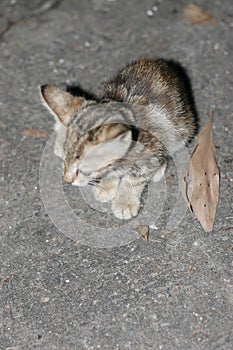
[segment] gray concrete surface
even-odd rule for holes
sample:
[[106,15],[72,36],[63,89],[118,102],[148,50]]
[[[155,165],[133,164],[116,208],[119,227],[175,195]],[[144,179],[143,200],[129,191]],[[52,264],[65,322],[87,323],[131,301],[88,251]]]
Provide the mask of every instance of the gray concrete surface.
[[[0,180],[1,192],[1,320],[0,349],[16,350],[37,349],[130,349],[137,350],[146,349],[229,350],[233,348],[232,225],[232,152],[233,82],[233,4],[231,0],[195,1],[216,18],[218,24],[195,25],[183,17],[183,8],[189,1],[114,0],[26,1],[10,1],[2,0],[0,4],[0,22],[1,42],[0,50],[1,176]],[[141,238],[122,246],[106,249],[83,245],[68,238],[53,225],[42,203],[39,188],[39,168],[41,156],[52,129],[53,122],[39,101],[38,86],[47,82],[52,82],[64,87],[68,85],[79,85],[88,90],[95,92],[98,86],[129,61],[145,55],[171,58],[179,61],[187,70],[191,79],[201,126],[207,122],[209,109],[215,110],[214,131],[218,162],[221,170],[221,194],[213,233],[206,234],[191,214],[187,213],[178,227],[165,237],[161,236],[172,201],[169,197],[172,188],[171,173],[176,174],[171,167],[168,184],[168,197],[164,210],[158,221],[158,230],[154,230],[148,243]],[[25,136],[25,127],[48,131],[47,138]],[[156,5],[159,9],[150,17],[145,13]],[[86,210],[85,203],[76,208],[82,213]],[[95,214],[93,210],[90,215],[95,220]],[[82,231],[81,225],[77,230]]]

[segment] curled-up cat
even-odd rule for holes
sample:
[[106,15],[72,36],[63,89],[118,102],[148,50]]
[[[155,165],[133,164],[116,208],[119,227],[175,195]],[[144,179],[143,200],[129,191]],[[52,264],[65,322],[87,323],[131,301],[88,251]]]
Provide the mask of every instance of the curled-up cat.
[[111,202],[111,207],[115,216],[121,219],[128,219],[138,214],[140,207],[140,200],[143,189],[150,180],[159,181],[162,177],[166,169],[167,159],[180,149],[195,135],[195,110],[181,71],[176,64],[160,59],[142,59],[124,67],[112,80],[105,84],[97,98],[92,100],[87,100],[81,97],[74,96],[54,85],[45,85],[41,87],[41,94],[45,104],[54,115],[56,119],[55,129],[57,133],[55,148],[55,154],[63,159],[64,180],[78,186],[91,185],[96,199],[102,202]]

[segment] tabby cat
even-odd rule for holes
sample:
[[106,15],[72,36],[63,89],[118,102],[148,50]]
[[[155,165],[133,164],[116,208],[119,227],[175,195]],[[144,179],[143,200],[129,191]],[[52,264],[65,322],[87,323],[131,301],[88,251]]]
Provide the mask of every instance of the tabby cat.
[[138,214],[140,207],[140,200],[143,189],[150,180],[159,181],[163,176],[166,169],[167,159],[184,146],[193,136],[195,132],[195,111],[186,82],[179,66],[172,62],[159,59],[140,59],[124,68],[111,80],[104,85],[97,98],[90,100],[72,95],[56,86],[48,84],[41,87],[41,95],[45,104],[54,115],[56,120],[55,128],[57,135],[55,146],[55,154],[63,159],[64,180],[69,183],[78,186],[92,185],[95,198],[101,202],[111,202],[112,211],[117,218],[128,219]]

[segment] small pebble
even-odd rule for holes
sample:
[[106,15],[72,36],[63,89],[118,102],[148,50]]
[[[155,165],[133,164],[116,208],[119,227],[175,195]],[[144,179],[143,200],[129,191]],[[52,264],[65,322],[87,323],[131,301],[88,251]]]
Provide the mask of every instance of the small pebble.
[[154,14],[155,13],[151,10],[147,10],[146,14],[147,14],[148,17],[152,17]]
[[87,40],[84,44],[85,47],[88,48],[90,47],[90,44]]
[[148,226],[150,227],[150,228],[154,230],[158,230],[158,226],[157,226],[154,224]]
[[228,240],[230,238],[227,236],[223,236],[222,239],[224,241]]
[[41,302],[46,303],[49,301],[49,297],[45,297],[41,299]]
[[153,6],[152,9],[154,12],[158,11],[158,7],[157,6]]

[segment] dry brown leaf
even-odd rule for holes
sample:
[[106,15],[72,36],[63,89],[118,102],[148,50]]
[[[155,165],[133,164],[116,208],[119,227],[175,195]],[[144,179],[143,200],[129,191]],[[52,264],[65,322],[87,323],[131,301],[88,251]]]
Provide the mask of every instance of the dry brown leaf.
[[205,12],[199,7],[196,5],[191,3],[185,6],[183,12],[185,18],[189,19],[192,23],[197,24],[204,24],[212,22],[212,23],[217,24],[217,20],[210,14]]
[[212,118],[212,113],[209,122],[203,129],[199,135],[188,165],[186,173],[183,176],[181,180],[181,189],[184,197],[200,222],[205,231],[208,232],[212,231],[213,227],[219,195],[219,170],[216,162],[215,155],[216,153],[213,141]]
[[47,135],[47,131],[40,130],[31,128],[26,128],[24,131],[25,136],[32,137],[41,138],[45,138]]
[[134,230],[140,234],[147,242],[149,238],[149,226],[145,225],[140,225],[134,228]]

